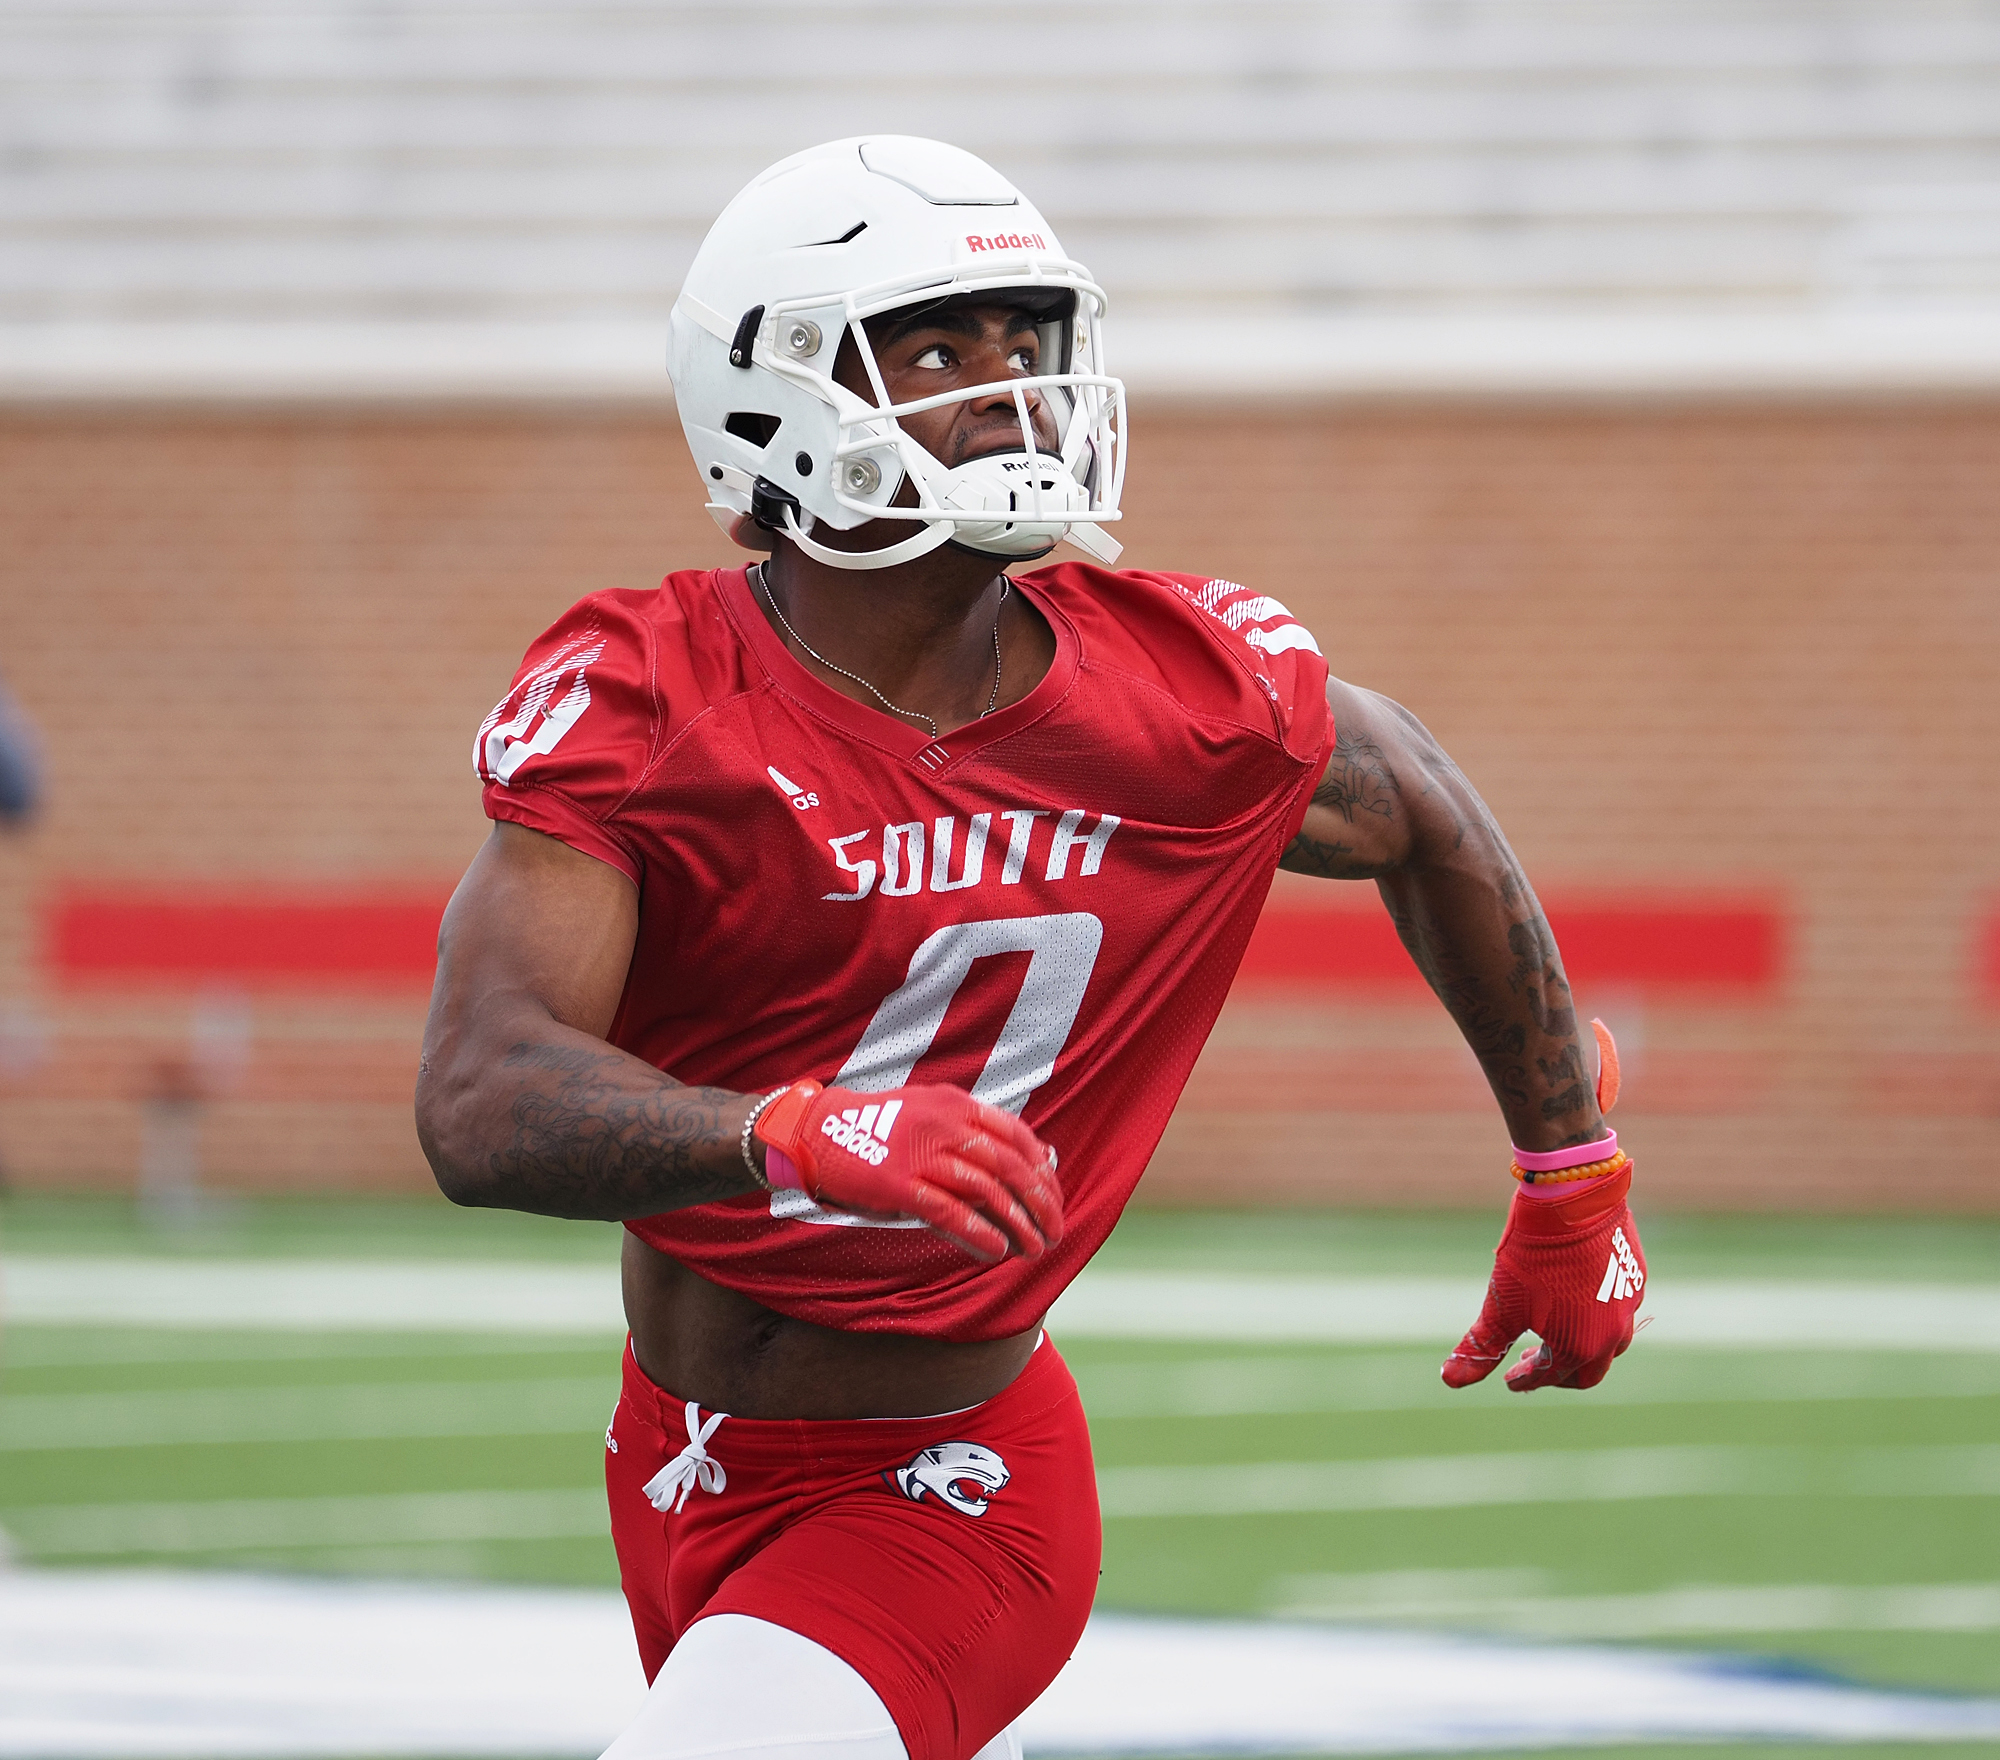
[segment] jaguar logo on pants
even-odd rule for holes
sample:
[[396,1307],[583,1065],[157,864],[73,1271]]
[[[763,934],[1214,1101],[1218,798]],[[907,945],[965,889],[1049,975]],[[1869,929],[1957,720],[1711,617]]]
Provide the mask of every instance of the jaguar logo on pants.
[[964,1516],[980,1517],[988,1510],[990,1498],[1006,1485],[1011,1474],[999,1453],[970,1441],[954,1440],[923,1449],[902,1467],[882,1473],[883,1480],[915,1503],[932,1496]]

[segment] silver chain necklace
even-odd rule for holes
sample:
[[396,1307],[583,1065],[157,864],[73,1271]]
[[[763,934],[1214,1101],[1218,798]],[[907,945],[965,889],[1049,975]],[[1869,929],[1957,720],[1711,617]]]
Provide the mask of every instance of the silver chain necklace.
[[[809,656],[821,666],[862,686],[893,714],[925,724],[934,740],[939,737],[937,722],[931,716],[896,705],[872,682],[827,659],[805,642],[785,616],[769,586],[764,565],[758,564],[756,568],[758,583],[764,598],[788,635]],[[1011,588],[1011,581],[1003,576],[1001,594],[997,603],[992,635],[995,661],[995,676],[987,707],[981,713],[981,719],[994,713],[1002,680],[1002,664],[999,626],[1001,611]]]

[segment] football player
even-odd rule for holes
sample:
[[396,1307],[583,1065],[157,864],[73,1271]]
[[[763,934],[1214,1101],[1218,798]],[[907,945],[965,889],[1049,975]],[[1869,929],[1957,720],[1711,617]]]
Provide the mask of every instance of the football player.
[[[1273,595],[1223,579],[1114,568],[1127,429],[1123,386],[1104,371],[1104,295],[1023,195],[983,161],[937,142],[882,136],[829,144],[778,163],[732,201],[704,242],[670,318],[671,377],[711,513],[756,562],[586,597],[539,639],[475,744],[492,832],[448,908],[416,1110],[439,1185],[458,1202],[624,1222],[625,1384],[606,1439],[611,1523],[651,1695],[615,1760],[714,1754],[948,1760],[1016,1751],[1008,1727],[1071,1655],[1097,1584],[1100,1532],[1084,1413],[1042,1316],[1109,1232],[1143,1170],[1230,986],[1276,868],[1376,882],[1407,947],[1482,1061],[1515,1147],[1516,1194],[1483,1313],[1443,1368],[1453,1386],[1481,1379],[1529,1328],[1541,1337],[1509,1385],[1591,1385],[1630,1339],[1644,1276],[1623,1154],[1604,1125],[1557,952],[1528,882],[1484,803],[1411,713],[1329,675],[1316,640]],[[1067,540],[1085,557],[1012,574]]]

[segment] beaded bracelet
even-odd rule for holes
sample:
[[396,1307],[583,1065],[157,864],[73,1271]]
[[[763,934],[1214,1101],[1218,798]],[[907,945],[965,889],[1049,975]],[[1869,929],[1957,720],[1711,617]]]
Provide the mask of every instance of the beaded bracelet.
[[791,1083],[763,1095],[750,1110],[742,1126],[739,1141],[739,1148],[744,1164],[759,1188],[768,1192],[772,1189],[769,1180],[752,1155],[750,1145],[755,1125],[765,1109],[789,1090]]
[[1630,1165],[1630,1159],[1621,1148],[1605,1159],[1557,1170],[1536,1171],[1523,1168],[1517,1160],[1511,1165],[1511,1173],[1516,1180],[1535,1185],[1577,1182],[1608,1177]]

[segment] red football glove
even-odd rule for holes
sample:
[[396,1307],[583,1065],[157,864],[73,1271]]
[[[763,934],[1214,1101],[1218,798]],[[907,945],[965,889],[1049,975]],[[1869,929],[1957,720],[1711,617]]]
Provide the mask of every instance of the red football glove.
[[1441,1366],[1446,1385],[1461,1388],[1486,1378],[1524,1331],[1532,1330],[1543,1340],[1538,1350],[1526,1352],[1506,1378],[1509,1388],[1524,1392],[1549,1385],[1585,1388],[1596,1385],[1631,1342],[1646,1279],[1645,1258],[1627,1197],[1632,1177],[1630,1166],[1568,1199],[1535,1199],[1517,1192],[1500,1244],[1485,1301],[1477,1321]]
[[[919,1085],[868,1095],[807,1080],[793,1084],[759,1114],[753,1133],[795,1171],[797,1187],[821,1204],[875,1216],[916,1218],[981,1260],[992,1261],[1014,1254],[1033,1259],[1062,1237],[1062,1196],[1055,1174],[1056,1156],[1017,1118],[949,1085]],[[774,1186],[789,1184],[785,1164],[768,1157],[766,1170]]]

